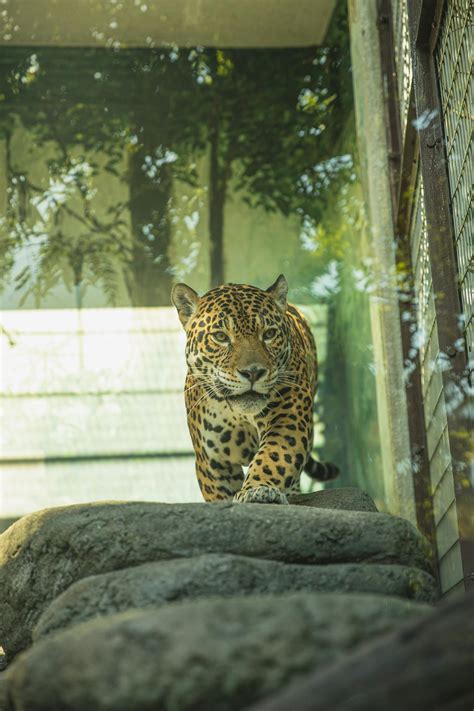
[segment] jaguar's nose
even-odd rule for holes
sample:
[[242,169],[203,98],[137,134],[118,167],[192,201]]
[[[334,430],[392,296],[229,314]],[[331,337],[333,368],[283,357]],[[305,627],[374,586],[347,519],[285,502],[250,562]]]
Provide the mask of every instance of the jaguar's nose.
[[263,377],[267,374],[268,370],[257,365],[252,365],[247,368],[242,370],[238,370],[238,373],[246,379],[252,384]]

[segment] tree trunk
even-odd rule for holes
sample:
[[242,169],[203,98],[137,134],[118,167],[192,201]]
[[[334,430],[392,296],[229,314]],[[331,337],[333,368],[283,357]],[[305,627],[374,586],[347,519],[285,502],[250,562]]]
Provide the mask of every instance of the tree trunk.
[[210,135],[211,152],[210,157],[209,190],[209,221],[211,286],[213,287],[224,283],[225,279],[224,258],[224,210],[226,197],[227,177],[220,164],[219,150],[220,146],[220,127],[218,114],[216,114],[215,122]]
[[133,252],[131,268],[131,277],[128,281],[132,306],[170,306],[170,294],[172,283],[172,277],[169,271],[170,264],[168,252],[172,236],[169,208],[172,195],[172,168],[167,162],[158,167],[156,175],[152,178],[143,169],[145,156],[153,154],[154,147],[152,141],[148,140],[143,148],[130,157],[130,204],[133,238]]
[[417,711],[461,711],[474,709],[474,596],[467,593],[439,605],[432,614],[362,647],[340,661],[302,680],[297,684],[251,707],[248,711],[355,711],[398,711],[402,709]]

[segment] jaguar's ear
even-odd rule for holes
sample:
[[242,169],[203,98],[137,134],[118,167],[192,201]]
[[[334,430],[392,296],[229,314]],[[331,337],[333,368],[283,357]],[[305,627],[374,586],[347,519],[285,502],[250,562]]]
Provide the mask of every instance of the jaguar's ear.
[[288,284],[286,279],[284,275],[280,274],[276,281],[267,289],[267,293],[271,294],[282,312],[285,313],[287,309],[287,302]]
[[182,283],[178,283],[173,288],[171,294],[171,299],[178,312],[180,320],[185,329],[189,320],[194,314],[196,312],[199,300],[198,294],[190,287]]

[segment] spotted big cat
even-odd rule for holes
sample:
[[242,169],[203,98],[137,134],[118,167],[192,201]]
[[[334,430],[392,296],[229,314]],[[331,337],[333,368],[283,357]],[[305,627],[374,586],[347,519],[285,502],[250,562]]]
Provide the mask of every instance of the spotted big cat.
[[[318,369],[316,345],[307,321],[301,312],[287,301],[288,283],[282,274],[267,290],[244,284],[228,284],[212,289],[201,297],[186,284],[175,284],[171,297],[187,336],[186,349],[187,375],[185,383],[185,400],[188,425],[196,457],[196,475],[205,501],[231,500],[244,503],[288,503],[288,495],[299,492],[299,481],[302,470],[322,482],[338,475],[336,465],[317,462],[311,455],[313,440],[313,401],[317,389]],[[242,467],[249,467],[245,475]]]

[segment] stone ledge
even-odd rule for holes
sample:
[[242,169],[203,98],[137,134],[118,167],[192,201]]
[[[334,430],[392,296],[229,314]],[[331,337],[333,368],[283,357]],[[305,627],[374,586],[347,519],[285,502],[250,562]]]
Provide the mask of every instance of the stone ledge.
[[406,620],[429,612],[429,606],[382,596],[295,593],[279,596],[264,596],[205,600],[167,605],[158,610],[128,612],[80,624],[39,641],[17,659],[5,673],[5,681],[0,688],[2,711],[41,711],[58,708],[80,711],[89,708],[99,711],[140,711],[151,708],[225,711],[243,709],[302,675],[338,659],[364,641],[393,629]]
[[88,576],[155,561],[189,557],[205,553],[227,553],[292,563],[314,564],[363,562],[405,565],[427,570],[429,566],[426,543],[411,524],[402,519],[379,513],[340,511],[293,506],[220,504],[97,503],[44,510],[20,519],[0,537],[0,643],[10,658],[30,644],[32,629],[49,603],[76,581]]
[[42,615],[33,633],[34,640],[60,629],[100,616],[109,615],[133,608],[159,607],[172,601],[187,600],[209,596],[229,597],[242,594],[278,594],[294,591],[351,593],[371,593],[402,597],[424,602],[434,602],[438,597],[436,581],[428,574],[418,569],[395,565],[363,564],[298,565],[224,554],[209,554],[186,559],[149,563],[101,575],[87,577],[75,583],[52,602]]

